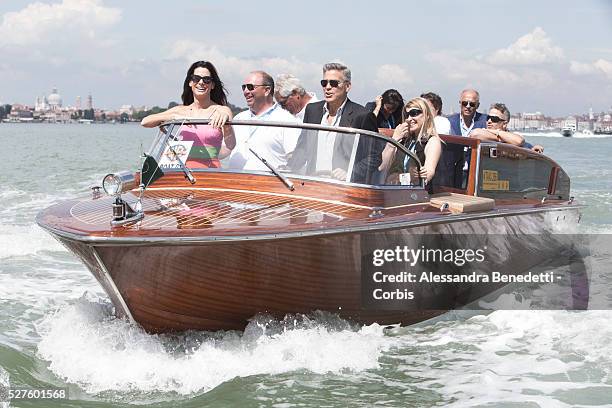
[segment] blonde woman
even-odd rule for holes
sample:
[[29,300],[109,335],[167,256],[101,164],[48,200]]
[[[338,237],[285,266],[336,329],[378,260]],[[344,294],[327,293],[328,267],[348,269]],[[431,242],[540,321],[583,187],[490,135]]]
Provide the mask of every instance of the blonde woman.
[[402,113],[402,123],[396,127],[392,137],[417,155],[422,164],[419,175],[416,174],[416,166],[402,154],[396,156],[396,148],[388,142],[382,154],[382,163],[378,169],[382,172],[399,173],[399,183],[408,184],[407,177],[410,177],[410,184],[416,184],[419,177],[425,179],[426,185],[430,183],[435,174],[436,167],[440,158],[442,150],[441,141],[436,131],[434,123],[434,116],[429,104],[424,98],[418,97],[412,99],[405,104]]

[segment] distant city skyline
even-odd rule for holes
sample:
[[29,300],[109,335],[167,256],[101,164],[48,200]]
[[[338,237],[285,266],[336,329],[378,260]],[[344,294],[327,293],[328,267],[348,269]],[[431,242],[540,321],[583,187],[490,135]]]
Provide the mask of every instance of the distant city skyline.
[[249,70],[263,69],[275,76],[281,73],[292,73],[301,78],[308,88],[321,96],[319,81],[323,63],[339,59],[353,70],[353,86],[348,97],[363,104],[389,88],[397,88],[406,100],[425,91],[433,91],[443,96],[445,112],[458,111],[458,93],[467,86],[480,90],[483,112],[492,102],[505,102],[513,113],[538,111],[553,116],[609,111],[612,102],[612,2],[596,0],[578,2],[538,1],[515,1],[501,5],[483,1],[460,2],[440,0],[420,4],[403,1],[381,9],[366,1],[310,2],[301,8],[274,0],[261,7],[242,1],[220,4],[190,0],[171,4],[140,1],[124,2],[117,0],[46,0],[42,1],[4,0],[0,3],[0,103],[34,105],[36,97],[49,94],[52,88],[58,88],[65,104],[75,105],[77,96],[93,95],[95,108],[116,109],[123,105],[166,107],[169,101],[179,102],[185,72],[191,61],[208,59],[216,65],[229,92],[229,101],[238,106],[246,106],[239,87]]

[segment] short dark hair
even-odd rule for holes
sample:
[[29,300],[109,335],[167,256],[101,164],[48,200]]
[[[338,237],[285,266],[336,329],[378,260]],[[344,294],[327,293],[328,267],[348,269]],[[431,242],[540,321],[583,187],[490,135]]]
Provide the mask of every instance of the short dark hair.
[[442,109],[443,105],[441,97],[435,93],[431,92],[427,92],[420,95],[420,97],[421,97],[429,101],[438,112],[438,115],[442,115]]
[[494,109],[498,110],[507,117],[506,118],[505,120],[508,121],[510,120],[510,112],[506,105],[502,103],[493,103],[490,107],[490,109]]
[[403,107],[404,101],[402,96],[397,90],[393,89],[389,89],[382,93],[382,103],[385,104],[392,104],[396,106]]
[[227,92],[222,81],[221,81],[216,69],[213,64],[208,61],[197,61],[190,66],[185,77],[182,96],[181,95],[183,105],[189,105],[194,102],[193,93],[190,84],[191,78],[194,73],[195,69],[199,67],[208,69],[215,85],[211,92],[211,100],[220,105],[227,106]]

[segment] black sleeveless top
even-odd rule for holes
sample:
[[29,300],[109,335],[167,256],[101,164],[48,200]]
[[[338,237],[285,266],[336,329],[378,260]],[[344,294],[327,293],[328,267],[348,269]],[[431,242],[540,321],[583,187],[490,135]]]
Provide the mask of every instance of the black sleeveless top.
[[[394,173],[397,174],[397,184],[399,184],[399,173],[410,173],[410,169],[413,168],[416,170],[416,163],[403,153],[397,154],[397,151],[392,165],[389,171],[390,174]],[[422,167],[425,162],[425,154],[424,150],[427,143],[428,139],[423,142],[422,139],[417,140],[407,139],[401,143],[409,150],[415,153],[421,164]],[[429,193],[433,193],[433,186],[431,182],[426,187]],[[416,184],[418,183],[418,178],[411,177],[411,183]]]

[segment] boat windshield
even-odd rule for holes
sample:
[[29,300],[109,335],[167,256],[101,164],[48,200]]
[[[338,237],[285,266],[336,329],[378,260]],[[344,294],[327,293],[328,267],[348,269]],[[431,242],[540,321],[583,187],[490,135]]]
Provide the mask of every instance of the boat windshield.
[[239,172],[273,174],[290,187],[290,180],[297,178],[313,178],[342,183],[352,183],[370,185],[400,185],[414,187],[422,186],[418,173],[421,163],[417,155],[392,139],[377,133],[359,129],[335,127],[311,124],[271,122],[263,121],[235,121],[231,123],[236,142],[235,147],[231,150],[226,147],[223,133],[208,125],[206,120],[187,120],[168,122],[160,126],[160,131],[148,154],[153,158],[164,173],[191,171],[197,178],[198,172]]

